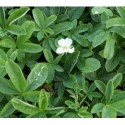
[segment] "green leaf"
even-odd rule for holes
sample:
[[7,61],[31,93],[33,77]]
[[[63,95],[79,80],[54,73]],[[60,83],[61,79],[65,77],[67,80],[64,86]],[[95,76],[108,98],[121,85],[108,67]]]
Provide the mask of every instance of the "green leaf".
[[122,74],[120,73],[116,74],[112,79],[113,85],[115,90],[116,87],[117,89],[117,85],[118,87],[121,83],[122,79]]
[[99,90],[101,92],[102,92],[104,95],[106,86],[102,81],[98,80],[96,80],[94,81],[96,86]]
[[39,87],[43,85],[45,82],[47,78],[48,74],[48,70],[46,64],[42,63],[39,63],[33,68],[28,76],[27,81],[29,85],[28,88],[28,90],[34,90]]
[[119,15],[124,19],[125,19],[125,8],[123,7],[116,7],[116,9]]
[[73,8],[69,7],[68,8],[66,11],[67,16],[68,15],[70,20],[73,21],[71,20],[79,19],[83,13],[85,9],[85,7],[71,7]]
[[96,31],[94,31],[88,36],[88,40],[91,41],[93,41],[94,40],[96,36],[99,36],[97,35],[101,33],[105,31],[103,29],[99,27]]
[[91,113],[97,113],[102,112],[102,110],[105,105],[102,103],[98,103],[94,105],[91,111]]
[[58,55],[60,56],[57,56],[53,62],[53,64],[58,64],[61,59],[62,59],[62,55]]
[[10,25],[16,21],[21,18],[29,11],[29,7],[22,7],[16,10],[12,13],[11,14],[8,18],[7,21],[7,25]]
[[124,109],[125,105],[125,101],[120,101],[110,104],[110,107],[114,110],[123,114],[125,114],[125,107]]
[[8,59],[6,54],[1,48],[0,51],[0,59],[2,59],[6,61]]
[[58,88],[58,98],[61,99],[62,99],[65,91],[65,88],[63,84],[61,83]]
[[47,118],[46,114],[44,113],[46,112],[39,112],[35,114],[32,114],[26,117],[27,118]]
[[79,118],[93,118],[92,114],[88,111],[87,110],[88,108],[84,106],[85,107],[81,107],[78,111],[78,115],[77,113],[78,117]]
[[91,11],[93,15],[100,14],[104,13],[106,9],[107,8],[101,7],[93,7]]
[[51,115],[56,114],[58,116],[60,114],[61,114],[65,112],[65,108],[63,107],[52,107],[54,108],[49,108],[46,110],[47,114],[53,114]]
[[5,26],[5,20],[6,22],[5,16],[5,12],[4,7],[0,7],[0,24],[3,29]]
[[102,112],[102,118],[116,118],[117,114],[115,110],[114,110],[108,106],[104,106]]
[[108,30],[111,32],[116,33],[124,38],[125,38],[125,27],[116,26],[118,27],[113,27]]
[[81,70],[84,72],[82,73],[88,73],[93,72],[99,69],[101,66],[100,62],[98,60],[94,58],[88,58],[84,60],[83,67]]
[[38,102],[39,97],[40,93],[40,91],[29,91],[23,94],[23,95],[26,100],[33,102]]
[[105,92],[106,102],[107,103],[109,103],[111,100],[113,96],[114,90],[113,82],[111,81],[109,81],[106,86]]
[[105,65],[106,71],[109,72],[110,72],[115,69],[118,65],[120,60],[119,53],[118,51],[111,59],[107,59]]
[[49,64],[48,62],[47,67],[48,71],[48,75],[46,81],[46,82],[51,84],[52,80],[53,81],[55,74],[55,69],[53,65],[54,64]]
[[8,60],[5,65],[6,71],[10,78],[10,79],[15,87],[18,91],[23,92],[26,90],[27,84],[24,76],[19,66],[14,62],[10,60]]
[[24,42],[28,40],[31,36],[35,29],[35,23],[32,21],[25,21],[22,25],[22,29],[23,27],[26,31],[26,33],[27,34],[18,36],[17,40],[20,44],[20,42]]
[[39,109],[35,106],[30,104],[18,99],[14,98],[11,100],[11,102],[15,109],[16,109],[21,112],[25,114],[31,114],[29,115],[34,114],[35,114],[39,112]]
[[46,93],[44,89],[42,89],[39,96],[39,101],[38,102],[40,110],[46,110],[48,107],[48,98],[47,91]]
[[11,101],[9,101],[3,108],[1,112],[0,111],[0,116],[4,117],[3,118],[7,117],[12,114],[15,110],[12,104],[11,105]]
[[53,29],[48,27],[48,28],[43,29],[43,31],[50,34],[54,34],[54,30]]
[[[51,47],[51,48],[55,53],[57,48],[55,42],[55,38],[50,38],[48,39],[49,45],[47,46]],[[54,43],[54,44],[53,45],[53,43]],[[61,55],[60,54],[60,56],[61,56]]]
[[109,59],[111,59],[114,55],[115,44],[115,40],[113,39],[111,35],[109,35],[109,37],[107,39],[104,50],[104,58]]
[[88,31],[88,25],[84,24],[80,24],[73,30],[73,34],[84,33],[82,32]]
[[70,54],[68,58],[67,58],[65,63],[64,66],[65,73],[70,74],[73,69],[75,66],[77,62],[80,52],[78,51],[77,51],[72,54]]
[[23,63],[25,59],[25,52],[21,51],[23,50],[17,49],[17,57],[18,61]]
[[89,43],[88,40],[85,39],[84,36],[76,33],[77,34],[73,34],[72,37],[76,42],[79,42],[77,43],[84,47],[87,47]]
[[59,15],[58,16],[56,22],[59,22],[57,23],[65,21],[69,18],[67,14],[61,14]]
[[61,72],[65,71],[64,70],[60,65],[55,65],[54,67],[56,71]]
[[17,57],[17,50],[16,50],[14,51],[13,51],[9,57],[10,60],[15,61]]
[[13,86],[12,82],[0,76],[0,92],[6,94],[10,95],[11,94],[18,94],[18,92],[14,86]]
[[9,39],[4,39],[0,41],[0,45],[1,47],[10,48],[14,47],[16,45],[14,41]]
[[44,15],[42,11],[40,9],[36,8],[34,10],[33,8],[33,13],[32,11],[34,19],[36,23],[39,27],[43,27],[45,24],[44,19]]
[[40,31],[37,33],[37,37],[38,41],[41,41],[44,37],[44,33]]
[[112,103],[121,101],[125,101],[125,91],[122,91],[117,94],[114,94],[112,100],[111,104]]
[[34,53],[38,53],[42,51],[42,47],[40,45],[32,43],[22,43],[20,44],[19,45],[19,49],[23,51],[23,52]]
[[46,17],[45,24],[46,28],[47,27],[51,25],[53,22],[54,24],[54,22],[57,18],[57,16],[56,15],[53,15],[49,16],[47,19]]
[[5,60],[1,59],[0,60],[0,68],[3,68],[4,70],[5,66]]
[[56,35],[64,31],[65,31],[69,30],[73,28],[73,24],[71,22],[65,21],[67,22],[62,22],[55,25],[53,29]]
[[125,72],[125,65],[121,65],[118,69],[118,71],[116,72],[124,74]]
[[52,63],[54,61],[53,56],[50,50],[46,49],[43,50],[43,51],[45,59],[48,61],[46,62]]
[[77,118],[76,115],[76,113],[72,112],[66,112],[63,117],[64,118]]
[[98,46],[104,42],[107,38],[107,33],[103,31],[101,32],[97,35],[95,36],[93,40],[92,45],[94,48]]
[[75,109],[79,108],[79,104],[72,102],[74,101],[66,100],[65,103],[69,108],[74,110]]
[[119,17],[115,18],[111,18],[111,19],[107,21],[106,26],[108,28],[115,26],[125,26],[125,20],[122,18]]
[[75,89],[77,89],[79,87],[77,81],[76,77],[74,75],[70,75],[70,77],[64,80],[63,81],[63,85],[68,88]]
[[92,102],[93,98],[97,97],[95,98],[101,98],[102,96],[103,95],[99,92],[90,92],[87,94],[89,99],[90,99]]
[[85,88],[85,77],[80,73],[76,73],[75,76],[76,80],[77,78],[77,82],[79,86],[80,91],[81,90],[84,90]]
[[26,34],[26,30],[23,28],[21,26],[12,24],[13,25],[8,26],[7,29],[8,32],[15,35],[25,35]]

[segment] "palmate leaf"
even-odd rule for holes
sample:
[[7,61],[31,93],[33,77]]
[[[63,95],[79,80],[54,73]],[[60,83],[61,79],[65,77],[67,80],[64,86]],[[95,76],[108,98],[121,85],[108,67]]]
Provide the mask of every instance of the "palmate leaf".
[[[0,7],[0,117],[33,118],[62,118],[60,117],[69,118],[108,118],[125,117],[125,84],[124,86],[125,78],[125,7],[90,7],[92,8],[85,7],[33,7]],[[67,38],[71,38],[74,44],[69,47],[74,47],[74,52],[70,53],[60,54],[56,53],[58,46],[58,40]]]

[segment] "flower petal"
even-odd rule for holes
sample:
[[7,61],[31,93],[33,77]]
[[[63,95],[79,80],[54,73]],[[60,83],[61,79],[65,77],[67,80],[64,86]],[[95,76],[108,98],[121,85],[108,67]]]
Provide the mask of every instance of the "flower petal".
[[65,43],[67,46],[71,46],[72,42],[72,39],[68,38],[65,39]]
[[62,47],[66,46],[70,47],[68,46],[71,46],[72,42],[72,39],[68,38],[64,39],[63,38],[58,41],[58,45]]
[[73,53],[75,49],[73,46],[72,48],[70,48],[68,49],[68,53]]
[[65,46],[65,39],[62,39],[58,40],[58,45],[62,47]]
[[62,47],[58,47],[56,50],[56,53],[59,54],[64,54],[64,51]]

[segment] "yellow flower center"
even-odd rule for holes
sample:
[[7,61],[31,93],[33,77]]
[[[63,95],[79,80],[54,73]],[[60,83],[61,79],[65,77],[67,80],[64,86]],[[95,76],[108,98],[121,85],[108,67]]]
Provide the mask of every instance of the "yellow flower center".
[[66,51],[68,51],[69,47],[67,46],[63,46],[63,50]]

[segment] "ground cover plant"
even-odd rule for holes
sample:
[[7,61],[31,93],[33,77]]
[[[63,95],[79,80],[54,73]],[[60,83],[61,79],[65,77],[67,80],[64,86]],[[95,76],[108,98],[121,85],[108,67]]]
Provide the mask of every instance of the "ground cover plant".
[[125,7],[0,7],[0,117],[5,118],[5,117],[14,118],[110,118],[125,117],[125,73]]

